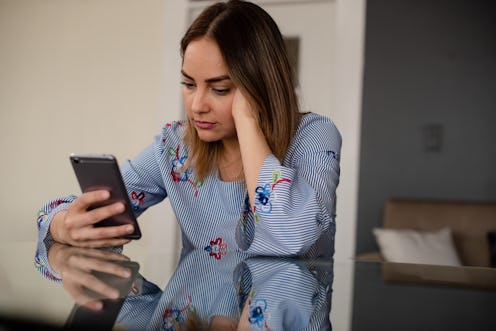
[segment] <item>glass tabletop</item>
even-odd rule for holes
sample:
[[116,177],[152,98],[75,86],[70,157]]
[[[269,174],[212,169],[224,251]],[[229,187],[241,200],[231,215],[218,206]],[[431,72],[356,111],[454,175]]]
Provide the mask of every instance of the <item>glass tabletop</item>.
[[[0,329],[41,329],[190,330],[454,330],[496,330],[496,319],[492,316],[496,310],[496,269],[472,267],[456,267],[347,260],[333,262],[321,259],[262,257],[235,252],[219,255],[203,250],[177,252],[179,257],[172,270],[166,270],[164,261],[159,258],[150,259],[145,246],[135,251],[105,250],[82,249],[57,244],[50,247],[52,265],[46,266],[36,258],[37,245],[31,241],[1,244],[0,291]],[[162,279],[150,273],[152,265],[166,274]]]

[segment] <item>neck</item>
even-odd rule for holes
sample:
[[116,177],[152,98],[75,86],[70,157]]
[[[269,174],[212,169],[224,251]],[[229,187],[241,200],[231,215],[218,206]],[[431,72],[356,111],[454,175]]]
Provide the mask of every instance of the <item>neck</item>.
[[241,155],[239,143],[237,139],[238,138],[234,139],[224,140],[222,142],[222,146],[223,146],[220,154],[218,162],[221,163],[225,164],[230,163],[234,163],[239,160],[240,162],[241,160]]
[[239,180],[243,178],[243,168],[240,149],[237,139],[227,143],[223,140],[223,146],[222,150],[218,156],[217,162],[217,166],[219,171],[220,178],[224,181],[235,181]]

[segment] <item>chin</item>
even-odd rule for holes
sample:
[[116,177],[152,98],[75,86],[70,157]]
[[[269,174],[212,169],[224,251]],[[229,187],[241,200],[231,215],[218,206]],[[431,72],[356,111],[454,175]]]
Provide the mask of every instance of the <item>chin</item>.
[[221,140],[218,136],[209,134],[202,134],[197,132],[198,136],[199,139],[204,142],[215,142]]

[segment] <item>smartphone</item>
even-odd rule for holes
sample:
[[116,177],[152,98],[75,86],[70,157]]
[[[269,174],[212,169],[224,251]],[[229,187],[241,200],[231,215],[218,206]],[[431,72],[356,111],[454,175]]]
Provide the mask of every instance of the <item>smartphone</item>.
[[77,304],[74,305],[65,324],[64,329],[71,330],[112,330],[118,315],[126,298],[133,286],[134,281],[138,277],[139,263],[132,261],[111,261],[131,270],[131,277],[127,278],[123,278],[118,276],[101,272],[91,271],[94,276],[119,291],[119,299],[105,299],[95,294],[95,298],[102,300],[103,304],[102,310],[98,311],[91,310]]
[[123,238],[136,240],[141,238],[141,232],[136,218],[133,211],[121,174],[116,158],[110,154],[77,154],[73,153],[69,157],[82,192],[86,192],[103,189],[110,191],[110,198],[103,202],[91,206],[89,210],[117,202],[125,203],[125,212],[101,221],[95,224],[96,227],[105,226],[112,226],[128,224],[132,224],[134,228],[134,232],[123,237]]

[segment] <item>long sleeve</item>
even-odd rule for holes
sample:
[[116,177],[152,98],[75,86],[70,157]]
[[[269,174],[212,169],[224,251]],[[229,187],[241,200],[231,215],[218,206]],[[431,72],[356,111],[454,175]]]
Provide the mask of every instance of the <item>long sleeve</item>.
[[[156,149],[157,144],[152,144],[131,161],[127,160],[120,167],[123,178],[131,203],[134,212],[137,217],[143,213],[147,208],[163,200],[167,195],[163,186],[160,173],[154,154]],[[34,263],[39,272],[45,277],[52,280],[60,280],[60,276],[53,271],[48,262],[47,252],[54,241],[50,232],[50,225],[55,215],[59,212],[67,209],[70,205],[77,197],[76,195],[69,195],[64,197],[60,197],[52,200],[43,205],[37,214],[38,242]]]
[[52,269],[48,262],[48,250],[54,241],[49,230],[51,222],[55,214],[63,210],[66,210],[69,206],[77,197],[73,195],[68,195],[68,196],[57,198],[50,201],[43,205],[38,212],[37,215],[38,241],[35,255],[34,264],[36,268],[42,276],[50,280],[59,282],[61,280],[59,275]]
[[[329,318],[330,304],[327,300],[327,296],[332,290],[327,283],[319,281],[308,267],[305,260],[286,258],[279,259],[258,257],[253,257],[239,264],[234,273],[235,284],[242,306],[247,306],[248,312],[247,317],[251,330],[332,330]],[[326,268],[333,268],[329,263]]]
[[139,154],[131,160],[128,160],[121,165],[121,171],[126,188],[128,192],[134,213],[137,217],[143,213],[146,209],[160,202],[167,197],[167,193],[164,184],[159,162],[160,158],[158,155],[162,152],[160,149],[161,144],[156,142],[161,139],[159,136],[155,136],[156,143],[150,145]]
[[[266,157],[259,175],[256,191],[255,206],[246,209],[245,216],[238,226],[237,233],[238,245],[249,252],[266,255],[295,255],[304,253],[310,249],[324,232],[330,232],[330,238],[334,237],[335,225],[336,189],[339,182],[339,162],[341,143],[341,137],[337,129],[329,119],[315,115],[307,116],[303,120],[285,159],[282,165],[273,155]],[[333,251],[333,243],[329,243],[329,249]]]

